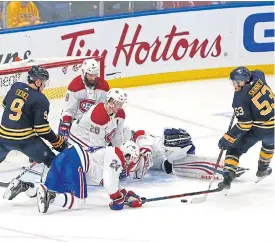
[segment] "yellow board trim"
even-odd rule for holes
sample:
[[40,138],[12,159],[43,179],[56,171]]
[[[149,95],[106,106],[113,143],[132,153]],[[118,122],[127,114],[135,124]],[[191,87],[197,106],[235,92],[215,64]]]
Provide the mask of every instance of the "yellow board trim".
[[[123,78],[119,78],[113,79],[108,81],[110,88],[118,87],[119,88],[125,88],[150,85],[170,83],[189,81],[199,81],[204,80],[225,78],[229,78],[229,74],[236,66],[232,67],[227,67],[206,69],[202,69],[190,70],[175,72],[163,73],[153,74]],[[49,99],[59,99],[64,97],[67,89],[67,87],[63,87],[51,88],[47,89],[43,92],[47,97]],[[274,64],[265,64],[263,65],[250,65],[246,67],[252,70],[256,69],[260,69],[267,75],[274,75]],[[4,97],[0,97],[0,101],[1,99]]]

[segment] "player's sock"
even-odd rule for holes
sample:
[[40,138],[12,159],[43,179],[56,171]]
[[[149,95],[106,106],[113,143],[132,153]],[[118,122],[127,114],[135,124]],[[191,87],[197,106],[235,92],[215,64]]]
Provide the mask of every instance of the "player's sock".
[[79,207],[83,202],[84,204],[84,199],[80,199],[72,194],[73,193],[57,193],[55,198],[53,202],[53,205],[60,206],[64,208],[71,209],[75,209],[79,208]]
[[233,172],[235,174],[237,170],[239,163],[239,157],[232,155],[226,155],[225,157],[224,166],[224,170],[229,170]]

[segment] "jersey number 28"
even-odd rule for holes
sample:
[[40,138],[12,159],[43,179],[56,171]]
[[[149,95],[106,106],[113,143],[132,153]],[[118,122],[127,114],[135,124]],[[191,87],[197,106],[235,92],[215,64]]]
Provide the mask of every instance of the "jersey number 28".
[[[260,114],[264,116],[270,113],[274,107],[274,95],[272,91],[268,86],[264,85],[261,90],[261,91],[256,94],[252,99],[252,101],[256,107],[260,110]],[[267,100],[264,100],[264,101],[260,103],[259,100],[262,96],[267,94],[267,90],[268,91],[270,100],[271,99],[273,99],[273,103],[271,103]]]
[[24,101],[22,99],[16,98],[16,100],[15,98],[11,104],[10,109],[14,114],[10,114],[9,117],[10,120],[17,121],[21,118],[22,112],[22,108],[24,104]]

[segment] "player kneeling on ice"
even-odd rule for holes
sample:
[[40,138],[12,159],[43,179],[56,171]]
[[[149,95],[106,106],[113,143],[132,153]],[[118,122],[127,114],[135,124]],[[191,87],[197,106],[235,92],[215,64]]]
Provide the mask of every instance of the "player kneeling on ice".
[[[203,157],[195,155],[195,147],[193,144],[191,136],[184,129],[166,128],[162,137],[154,136],[143,130],[139,130],[135,132],[132,138],[140,148],[140,158],[134,169],[132,169],[127,175],[124,171],[121,176],[121,179],[129,175],[133,179],[142,179],[148,171],[149,169],[162,170],[168,174],[172,173],[179,176],[195,178],[203,178],[210,179],[215,172],[216,158]],[[223,164],[220,164],[216,172],[215,179],[222,179],[222,174]],[[241,176],[247,169],[238,167],[237,172],[237,176]]]
[[[30,196],[37,194],[37,204],[40,213],[47,213],[50,204],[70,209],[77,208],[84,204],[87,197],[87,190],[86,179],[94,185],[99,185],[103,184],[110,196],[111,202],[108,207],[113,210],[120,210],[124,208],[124,203],[130,202],[129,206],[134,207],[142,207],[142,202],[139,196],[132,191],[128,191],[120,188],[119,181],[119,176],[123,168],[130,172],[134,168],[139,157],[139,150],[137,145],[131,141],[126,142],[128,143],[123,143],[121,147],[90,147],[88,150],[78,146],[76,148],[72,146],[61,153],[55,158],[49,171],[46,179],[45,184],[41,184],[25,183],[29,188],[25,193]],[[14,192],[19,193],[13,190],[8,193],[12,196]]]

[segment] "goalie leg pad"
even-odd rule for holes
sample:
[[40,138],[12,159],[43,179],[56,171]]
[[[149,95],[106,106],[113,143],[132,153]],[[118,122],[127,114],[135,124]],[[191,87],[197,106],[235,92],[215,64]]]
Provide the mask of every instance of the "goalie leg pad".
[[[216,160],[214,159],[204,157],[192,156],[188,156],[184,159],[178,160],[173,163],[173,171],[175,175],[186,177],[205,179],[211,179],[215,171]],[[217,179],[222,179],[222,166],[219,166],[216,172],[217,172],[214,178]]]

